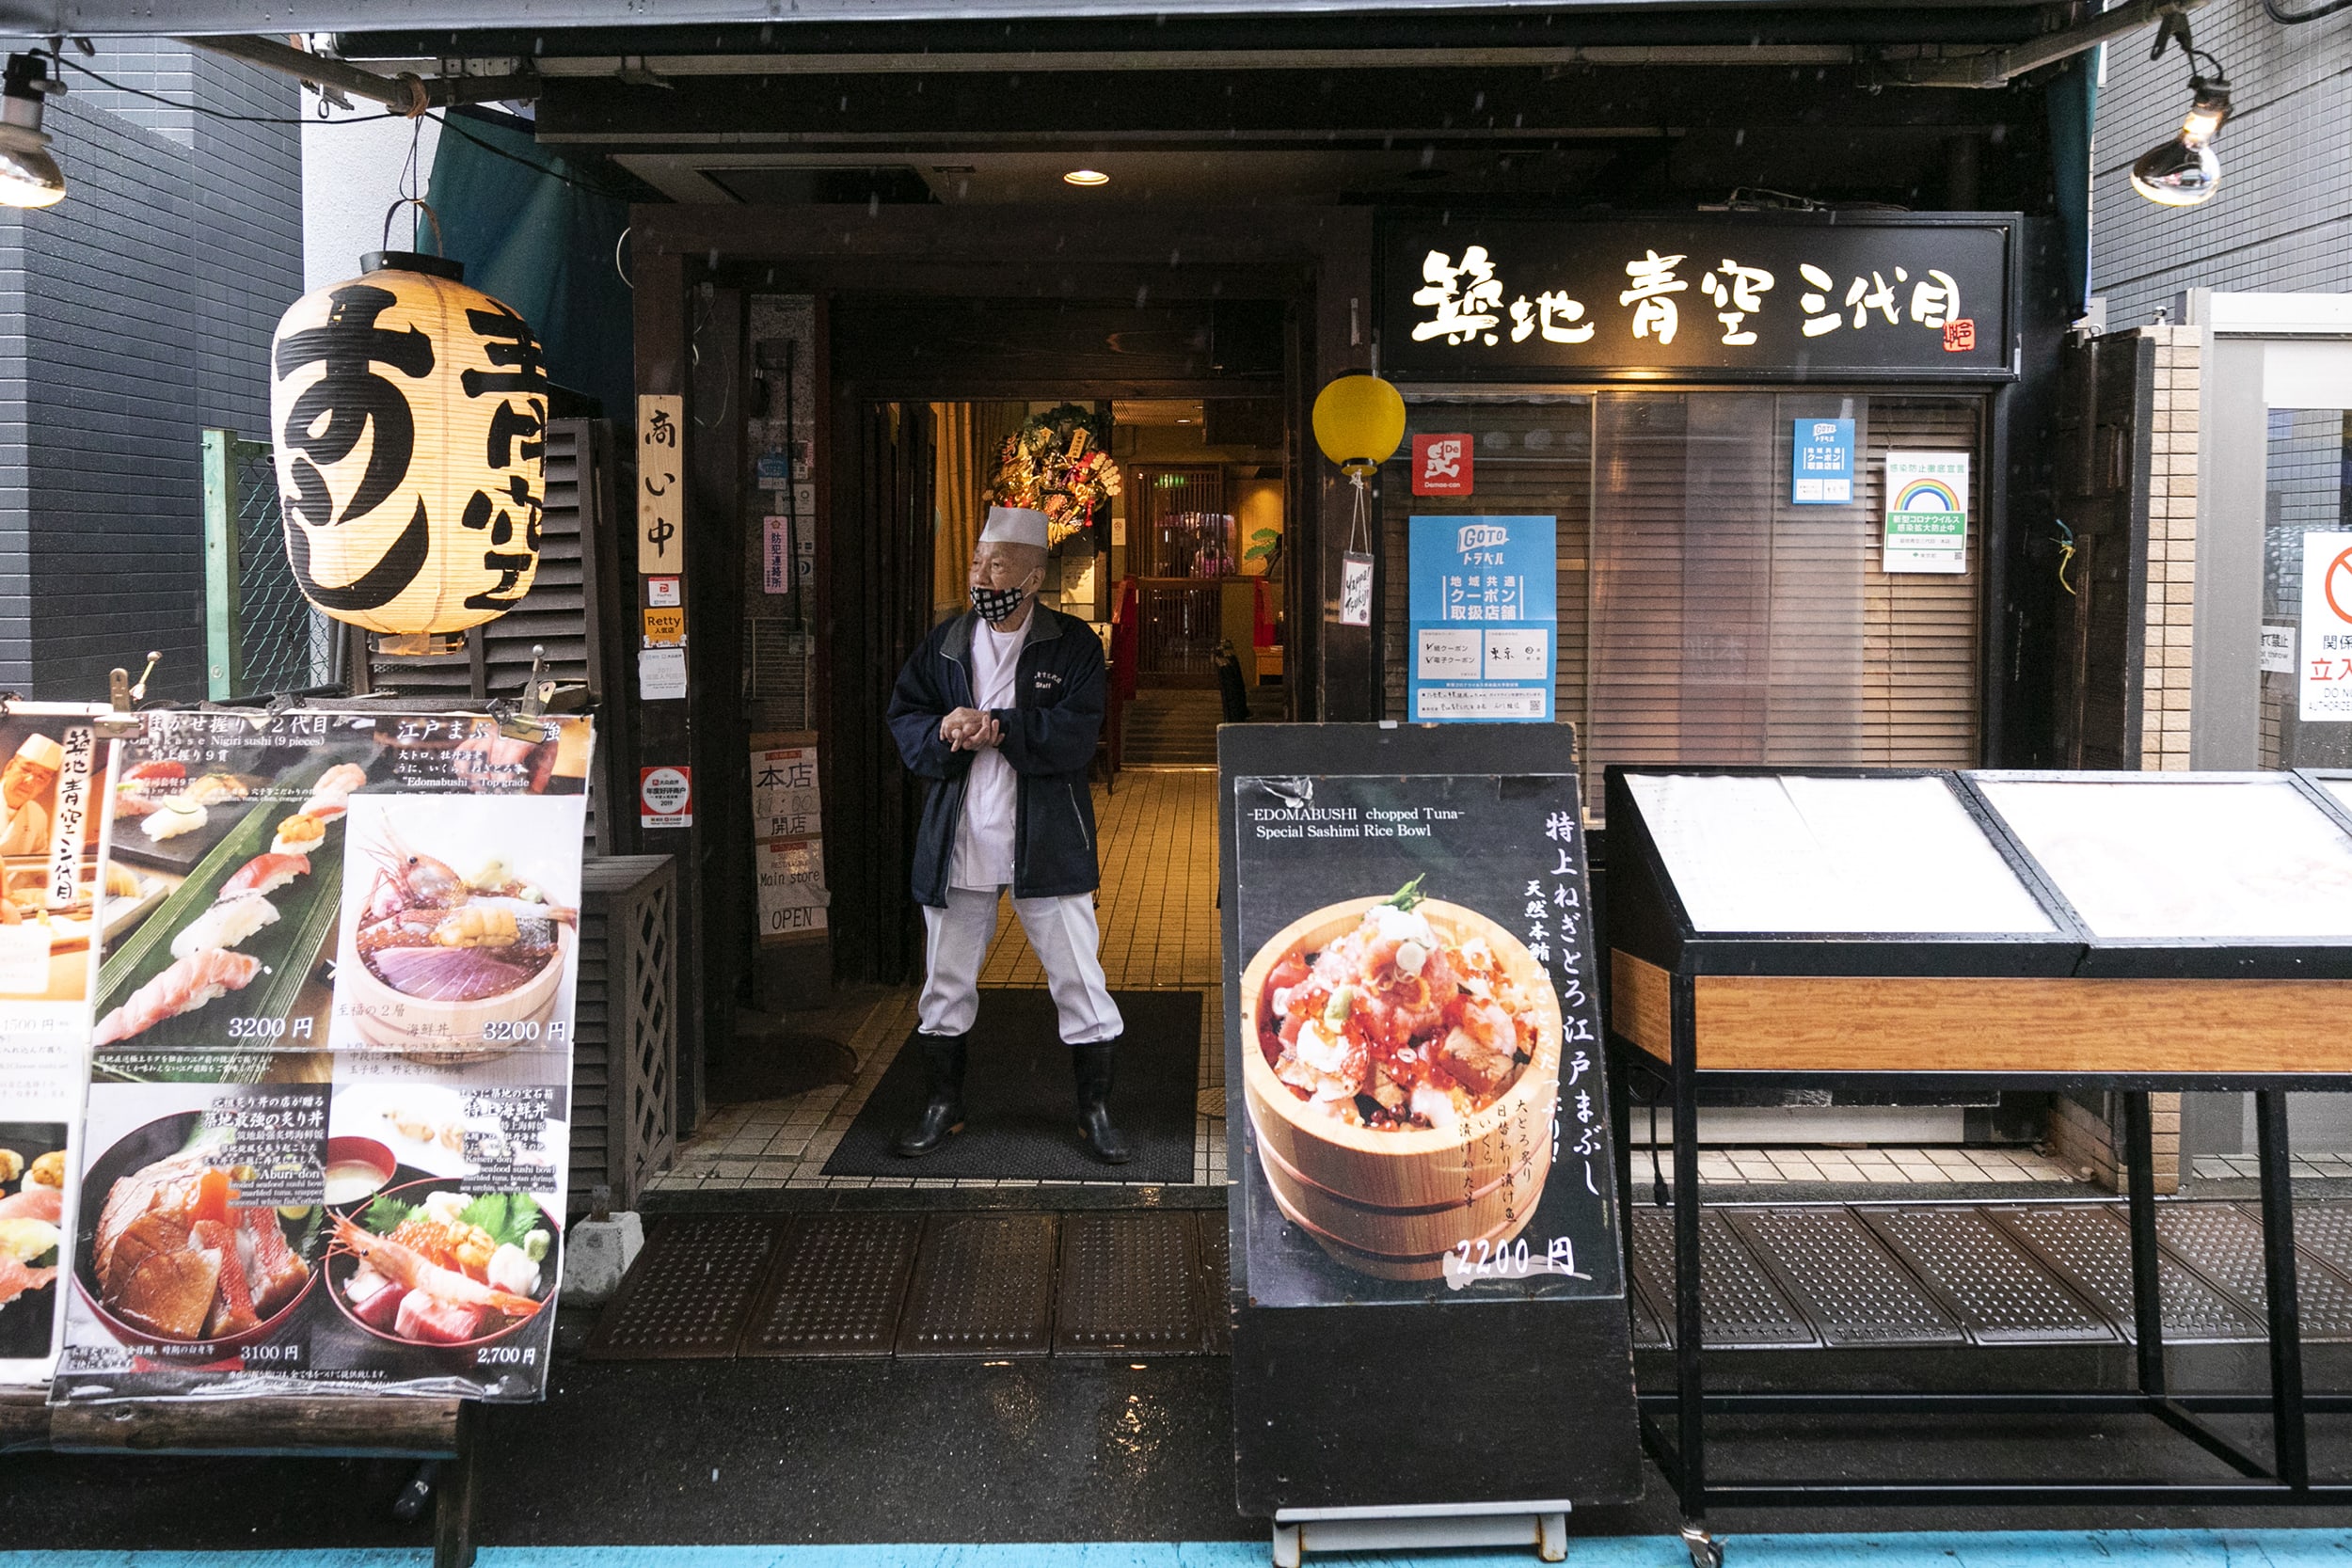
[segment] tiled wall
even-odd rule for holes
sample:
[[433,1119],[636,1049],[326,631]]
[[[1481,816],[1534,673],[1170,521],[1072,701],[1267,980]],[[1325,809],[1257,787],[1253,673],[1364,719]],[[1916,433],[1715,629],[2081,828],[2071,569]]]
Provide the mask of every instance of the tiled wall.
[[2152,469],[2149,480],[2146,619],[2144,632],[2141,768],[2152,770],[2188,769],[2197,538],[2200,338],[2196,328],[2151,325],[2142,332],[2155,340]]

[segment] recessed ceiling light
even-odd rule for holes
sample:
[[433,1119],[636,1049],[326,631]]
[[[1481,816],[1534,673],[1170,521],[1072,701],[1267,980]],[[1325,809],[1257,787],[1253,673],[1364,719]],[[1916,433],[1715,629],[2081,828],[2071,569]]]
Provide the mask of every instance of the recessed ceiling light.
[[1105,185],[1109,182],[1109,176],[1103,172],[1089,168],[1079,168],[1066,172],[1063,177],[1065,182],[1077,186],[1095,187]]

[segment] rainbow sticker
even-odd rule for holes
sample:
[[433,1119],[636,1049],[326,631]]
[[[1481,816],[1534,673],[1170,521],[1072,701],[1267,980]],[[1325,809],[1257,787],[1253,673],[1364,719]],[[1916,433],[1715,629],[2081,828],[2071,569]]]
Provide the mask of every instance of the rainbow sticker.
[[1908,513],[1964,513],[1965,505],[1949,483],[1939,479],[1917,478],[1905,484],[1898,494],[1890,510]]

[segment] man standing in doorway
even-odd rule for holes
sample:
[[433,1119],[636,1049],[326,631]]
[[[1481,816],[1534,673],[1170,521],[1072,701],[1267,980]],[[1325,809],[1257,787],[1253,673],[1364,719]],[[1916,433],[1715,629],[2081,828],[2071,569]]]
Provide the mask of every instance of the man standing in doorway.
[[1038,511],[993,506],[973,556],[968,581],[973,610],[934,627],[899,673],[887,718],[907,767],[930,783],[914,858],[913,889],[927,922],[927,971],[914,1041],[923,1053],[930,1094],[921,1117],[895,1145],[901,1156],[928,1155],[962,1127],[967,1038],[977,1013],[977,973],[997,928],[999,894],[1009,885],[1015,912],[1046,974],[1063,1040],[1073,1049],[1079,1139],[1098,1161],[1121,1164],[1130,1151],[1106,1111],[1121,1018],[1105,987],[1092,895],[1100,879],[1087,768],[1096,750],[1104,711],[1105,665],[1098,638],[1085,623],[1036,603],[1048,562],[1048,518]]

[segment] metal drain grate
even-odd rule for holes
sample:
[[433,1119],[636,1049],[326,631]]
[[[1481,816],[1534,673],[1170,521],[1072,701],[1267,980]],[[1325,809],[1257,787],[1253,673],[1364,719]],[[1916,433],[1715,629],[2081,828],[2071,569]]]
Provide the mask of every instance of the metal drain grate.
[[[2352,1275],[2352,1204],[2297,1204],[2294,1215],[2298,1252],[2310,1252],[2345,1275]],[[2260,1209],[2252,1204],[2240,1207],[2259,1223]]]
[[1007,1215],[934,1215],[928,1223],[896,1346],[899,1355],[1042,1356],[1050,1351],[1057,1229],[1054,1214],[1025,1213]]
[[1192,1215],[1183,1212],[1073,1213],[1063,1220],[1054,1347],[1055,1354],[1200,1354],[1202,1348],[1202,1323],[1196,1278],[1200,1259]]
[[[2109,1320],[2128,1340],[2136,1338],[2127,1221],[2119,1208],[2106,1203],[1986,1208],[1983,1212]],[[2168,1253],[2160,1251],[2158,1261],[2165,1340],[2172,1344],[2237,1342],[2261,1338],[2263,1325]]]
[[1200,1256],[1200,1299],[1205,1329],[1204,1353],[1214,1355],[1232,1354],[1232,1313],[1230,1302],[1230,1241],[1227,1213],[1221,1210],[1199,1213],[1196,1228]]
[[[1702,1338],[1707,1346],[1718,1348],[1809,1348],[1820,1342],[1800,1313],[1714,1210],[1704,1210],[1700,1215]],[[1677,1321],[1673,1211],[1637,1204],[1633,1210],[1632,1252],[1634,1283],[1670,1344]]]
[[1832,1348],[1965,1343],[1958,1326],[1884,1249],[1867,1228],[1843,1207],[1739,1208],[1725,1215],[1731,1227],[1744,1238]]
[[[2156,1221],[2160,1242],[2185,1263],[2223,1291],[2266,1326],[2267,1295],[2263,1228],[2257,1209],[2252,1215],[2231,1204],[2188,1202],[2159,1205]],[[2340,1342],[2352,1338],[2352,1285],[2298,1243],[2296,1249],[2297,1303],[2303,1339],[2307,1342]]]
[[749,1356],[889,1356],[900,1310],[921,1234],[921,1217],[911,1213],[811,1215],[799,1220],[786,1239],[740,1337],[739,1354]]
[[704,1216],[674,1216],[661,1222],[603,1314],[581,1354],[586,1360],[731,1358],[758,1285],[775,1248],[780,1222],[771,1216],[731,1214]]
[[1864,1206],[1855,1211],[1901,1263],[1924,1283],[1972,1340],[1983,1344],[2114,1342],[2116,1332],[2004,1231],[1975,1208],[1959,1206]]
[[1627,1296],[1629,1308],[1631,1343],[1635,1349],[1661,1349],[1669,1346],[1670,1340],[1665,1325],[1651,1310],[1641,1291],[1629,1286]]

